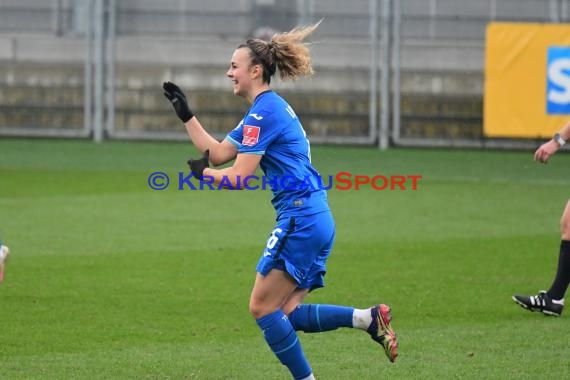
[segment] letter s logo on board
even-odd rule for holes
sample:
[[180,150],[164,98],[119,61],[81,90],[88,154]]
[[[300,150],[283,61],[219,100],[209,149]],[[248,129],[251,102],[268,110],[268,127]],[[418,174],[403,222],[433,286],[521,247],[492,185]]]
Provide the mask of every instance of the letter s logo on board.
[[547,55],[547,92],[546,96],[547,108],[547,114],[570,114],[570,47],[549,47]]

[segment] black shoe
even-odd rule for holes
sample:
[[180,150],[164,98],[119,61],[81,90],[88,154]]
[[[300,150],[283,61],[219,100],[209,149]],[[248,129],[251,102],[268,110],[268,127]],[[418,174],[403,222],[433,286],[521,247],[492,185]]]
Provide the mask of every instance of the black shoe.
[[544,313],[545,315],[560,316],[563,310],[564,304],[564,299],[560,300],[554,300],[550,297],[548,295],[546,291],[541,291],[536,295],[530,296],[514,294],[512,298],[515,302],[524,308],[533,311],[538,311]]

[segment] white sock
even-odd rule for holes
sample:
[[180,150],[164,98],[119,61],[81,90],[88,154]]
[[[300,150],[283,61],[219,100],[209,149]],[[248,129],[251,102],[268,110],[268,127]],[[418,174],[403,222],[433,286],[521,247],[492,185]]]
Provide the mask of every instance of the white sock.
[[316,380],[313,374],[311,373],[309,376],[301,380]]
[[353,324],[353,328],[357,328],[359,329],[366,330],[371,325],[372,321],[371,309],[356,309],[355,307],[353,314],[352,322]]

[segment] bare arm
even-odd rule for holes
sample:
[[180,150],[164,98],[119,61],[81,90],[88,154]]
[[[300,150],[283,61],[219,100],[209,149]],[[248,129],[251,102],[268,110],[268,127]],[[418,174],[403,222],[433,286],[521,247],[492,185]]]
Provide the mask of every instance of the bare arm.
[[558,132],[560,138],[558,142],[553,138],[547,142],[541,145],[536,151],[534,155],[534,159],[542,163],[547,163],[550,157],[556,153],[562,146],[559,142],[561,138],[564,141],[570,141],[570,121]]
[[[233,165],[233,166],[222,169],[218,169],[208,168],[204,169],[203,174],[204,177],[208,176],[214,178],[214,184],[219,184],[224,178],[231,183],[233,188],[237,188],[238,182],[238,177],[242,180],[248,176],[254,175],[262,157],[261,155],[255,154],[239,153]],[[243,187],[243,182],[241,184]]]
[[215,166],[221,165],[230,161],[237,157],[237,148],[231,143],[226,140],[219,142],[206,131],[196,117],[193,117],[185,123],[185,126],[189,136],[193,143],[199,151],[203,153],[208,149],[210,150],[210,162]]
[[164,82],[163,87],[164,95],[172,104],[177,115],[183,122],[190,137],[195,146],[203,153],[208,149],[210,153],[210,161],[216,166],[228,162],[236,157],[237,153],[237,148],[232,144],[226,141],[219,142],[210,135],[202,126],[190,109],[185,95],[181,89],[175,84],[171,82]]

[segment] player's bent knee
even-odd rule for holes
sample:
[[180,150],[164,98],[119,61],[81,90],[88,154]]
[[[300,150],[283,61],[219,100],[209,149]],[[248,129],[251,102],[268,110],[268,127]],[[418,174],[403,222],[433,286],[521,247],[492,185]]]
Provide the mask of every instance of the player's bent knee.
[[564,240],[570,240],[570,200],[569,200],[565,208],[561,218],[560,223],[561,239]]
[[253,298],[250,299],[249,307],[249,311],[253,318],[258,319],[274,311],[267,305],[266,305],[262,302]]
[[568,208],[567,208],[564,213],[560,221],[560,226],[561,236],[562,240],[570,240],[570,213]]
[[567,221],[563,220],[562,219],[560,227],[561,231],[561,240],[570,240],[570,221],[566,220]]

